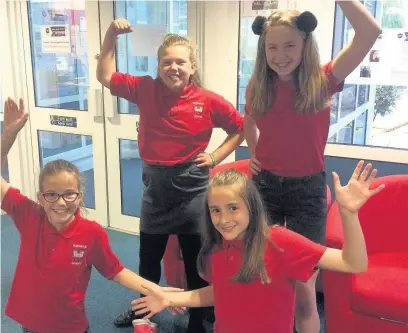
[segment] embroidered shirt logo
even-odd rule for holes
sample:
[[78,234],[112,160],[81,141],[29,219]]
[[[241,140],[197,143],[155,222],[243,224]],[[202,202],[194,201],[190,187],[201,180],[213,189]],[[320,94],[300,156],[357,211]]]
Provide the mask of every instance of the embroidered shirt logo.
[[87,245],[73,244],[72,255],[72,265],[79,265],[83,264],[85,260],[85,256],[87,251]]
[[193,102],[194,114],[194,118],[202,118],[203,116],[204,107],[204,103],[202,102]]

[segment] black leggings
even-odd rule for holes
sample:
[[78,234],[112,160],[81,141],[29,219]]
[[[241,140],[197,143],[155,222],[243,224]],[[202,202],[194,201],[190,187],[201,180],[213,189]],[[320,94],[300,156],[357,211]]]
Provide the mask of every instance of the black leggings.
[[[159,283],[161,275],[161,263],[166,247],[169,235],[155,234],[149,234],[142,232],[140,234],[140,250],[139,254],[140,258],[139,272],[140,276],[155,283]],[[208,283],[199,276],[196,264],[198,255],[201,245],[201,240],[199,235],[178,235],[179,242],[184,262],[186,275],[187,285],[188,290],[192,290],[202,288],[208,286]],[[201,308],[190,308],[190,317],[188,329],[188,333],[198,333],[205,332],[203,324],[205,316],[205,309]]]

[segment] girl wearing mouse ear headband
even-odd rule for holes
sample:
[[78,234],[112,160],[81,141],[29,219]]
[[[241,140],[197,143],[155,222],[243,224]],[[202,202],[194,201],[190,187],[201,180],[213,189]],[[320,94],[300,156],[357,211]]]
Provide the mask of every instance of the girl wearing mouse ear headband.
[[[274,12],[268,17],[257,17],[252,25],[253,32],[259,36],[257,55],[254,71],[247,88],[244,127],[245,136],[251,156],[250,170],[263,198],[271,224],[280,224],[318,243],[324,240],[326,217],[326,181],[324,161],[324,152],[330,125],[330,100],[332,95],[342,90],[344,79],[361,63],[372,47],[380,33],[380,27],[372,16],[358,0],[337,2],[355,31],[355,38],[330,62],[321,67],[318,47],[313,33],[318,23],[316,17],[310,12],[301,13],[291,10]],[[319,319],[317,311],[315,293],[316,272],[307,283],[296,283],[296,328],[299,333],[319,333]]]

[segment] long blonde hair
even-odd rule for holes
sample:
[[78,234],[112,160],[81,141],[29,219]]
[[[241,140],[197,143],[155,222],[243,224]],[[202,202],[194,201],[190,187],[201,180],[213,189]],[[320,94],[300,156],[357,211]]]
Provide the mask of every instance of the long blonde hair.
[[[308,33],[300,32],[304,38],[304,48],[301,63],[293,73],[294,82],[297,92],[295,107],[298,114],[308,114],[315,113],[327,106],[329,102],[328,80],[321,67],[318,47],[315,39],[313,33]],[[264,115],[274,102],[276,98],[276,94],[275,83],[277,74],[268,66],[265,47],[265,39],[267,31],[278,25],[282,25],[297,29],[296,24],[296,18],[301,14],[297,11],[290,10],[286,11],[277,11],[270,15],[265,24],[265,28],[258,41],[258,47],[256,61],[254,71],[246,89],[246,100],[255,115]]]
[[187,38],[184,37],[177,34],[169,33],[164,38],[162,43],[158,49],[157,55],[159,61],[164,55],[167,48],[178,46],[184,46],[189,50],[190,58],[191,63],[196,67],[195,73],[190,77],[190,81],[197,87],[202,87],[202,84],[200,76],[198,72],[197,65],[197,55],[196,48],[192,42]]
[[[208,191],[215,187],[226,186],[233,188],[244,201],[249,211],[249,224],[245,234],[242,265],[236,275],[231,280],[242,283],[249,283],[259,278],[263,283],[267,283],[271,281],[267,273],[264,262],[265,254],[265,249],[268,241],[272,242],[269,231],[266,214],[264,210],[262,198],[254,183],[244,174],[234,169],[229,169],[215,175],[210,183]],[[212,222],[208,204],[208,193],[205,201],[206,211],[203,225],[202,236],[202,246],[198,256],[197,265],[199,272],[206,272],[207,259],[212,251],[222,246],[222,236],[215,228]]]

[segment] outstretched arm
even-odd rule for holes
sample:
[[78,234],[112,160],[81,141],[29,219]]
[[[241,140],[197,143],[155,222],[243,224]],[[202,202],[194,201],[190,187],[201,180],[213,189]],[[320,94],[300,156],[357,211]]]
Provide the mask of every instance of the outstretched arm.
[[132,301],[132,310],[136,311],[136,314],[144,314],[149,313],[145,318],[149,318],[154,315],[169,307],[205,307],[214,305],[213,290],[213,286],[209,286],[197,290],[182,292],[166,292],[163,299],[163,296],[154,290],[149,290],[149,296],[148,296]]
[[382,29],[366,8],[357,0],[338,0],[337,2],[343,11],[344,14],[354,29],[355,35],[352,41],[347,45],[344,48],[333,61],[333,74],[337,81],[337,83],[341,83],[349,74],[353,72],[366,56],[374,44]]
[[342,250],[328,248],[323,255],[318,264],[319,268],[349,273],[359,273],[364,272],[367,268],[368,262],[366,246],[363,233],[358,218],[358,211],[370,197],[380,192],[384,188],[384,184],[374,189],[370,189],[371,184],[377,172],[376,168],[370,173],[372,165],[368,164],[361,173],[364,161],[360,161],[355,169],[351,178],[346,186],[341,187],[339,176],[335,173],[333,173],[335,192],[343,225],[344,237],[344,244]]
[[[9,98],[4,102],[4,125],[3,132],[1,136],[1,167],[5,162],[8,154],[16,139],[19,132],[24,126],[28,119],[28,115],[25,111],[24,103],[21,98],[19,102],[19,107],[13,99]],[[1,176],[1,199],[2,201],[10,186]]]
[[129,22],[125,19],[117,19],[113,21],[108,29],[104,39],[101,51],[99,57],[97,67],[97,78],[100,83],[107,88],[110,88],[110,82],[111,78],[115,71],[115,48],[117,36],[121,34],[132,32],[133,28],[131,27]]

